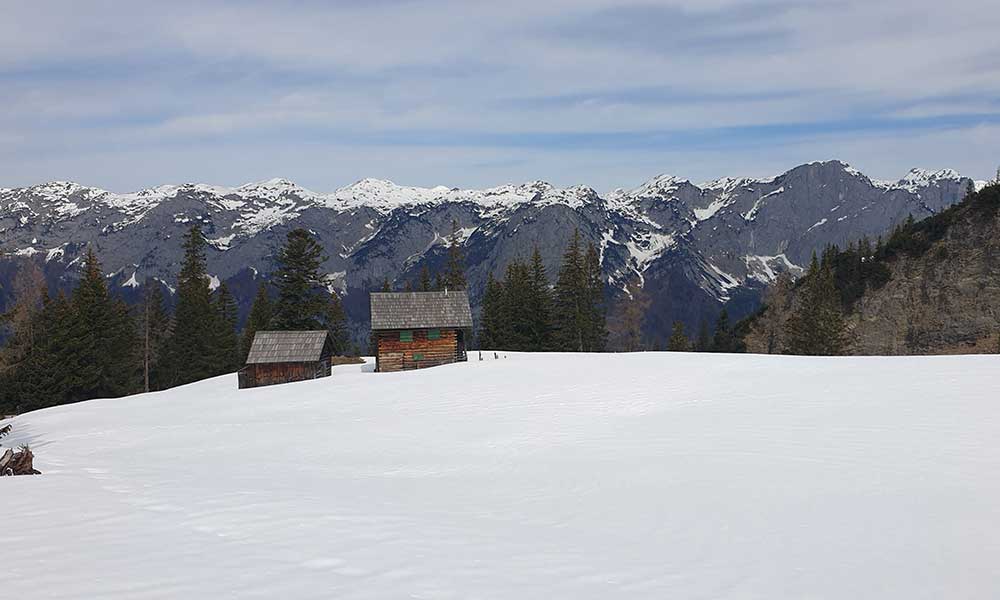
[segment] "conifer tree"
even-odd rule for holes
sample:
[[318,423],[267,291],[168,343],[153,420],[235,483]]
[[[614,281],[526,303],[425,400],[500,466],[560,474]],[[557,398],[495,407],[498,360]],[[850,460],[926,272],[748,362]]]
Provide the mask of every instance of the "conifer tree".
[[586,309],[586,350],[593,352],[602,352],[605,348],[607,337],[606,309],[603,277],[601,271],[600,256],[595,244],[589,242],[584,262]]
[[505,349],[505,341],[502,336],[502,317],[501,313],[504,293],[502,283],[496,280],[491,272],[488,277],[482,301],[480,323],[479,344],[481,348],[494,350]]
[[458,223],[453,219],[448,252],[448,256],[443,283],[444,287],[448,289],[463,290],[467,288],[467,282],[465,272],[465,260],[459,236]]
[[388,277],[385,277],[381,285],[380,291],[383,292],[390,292],[392,291],[390,283]]
[[846,351],[847,342],[840,298],[834,283],[830,265],[820,266],[814,254],[800,298],[799,305],[786,322],[786,334],[788,349],[791,354],[808,355],[839,355]]
[[667,350],[675,352],[688,352],[691,348],[691,344],[684,331],[684,327],[682,321],[674,321],[671,335],[668,341]]
[[350,340],[347,328],[347,318],[340,298],[334,291],[330,295],[324,320],[326,327],[330,334],[332,341],[334,353],[339,355],[347,353]]
[[409,279],[407,279],[404,284],[404,292],[412,292],[414,291],[412,283]]
[[319,271],[320,265],[326,260],[322,248],[307,230],[299,228],[288,233],[286,243],[277,256],[279,266],[273,275],[273,283],[279,292],[274,311],[273,328],[283,330],[310,330],[323,329],[323,317],[328,307],[328,294],[324,287],[324,280]]
[[706,320],[703,316],[700,321],[698,335],[695,344],[694,351],[699,352],[708,352],[711,350],[712,340],[709,333],[708,325]]
[[178,278],[177,297],[173,330],[165,345],[164,364],[160,370],[162,387],[173,387],[220,374],[217,370],[210,332],[216,331],[217,312],[213,306],[206,267],[205,250],[206,242],[199,225],[193,225],[183,239],[184,258]]
[[423,292],[427,292],[432,291],[432,285],[430,272],[428,267],[425,263],[421,269],[420,273],[419,284],[419,291]]
[[517,259],[508,264],[503,286],[503,294],[501,306],[501,335],[504,342],[504,349],[519,351],[527,351],[532,350],[533,332],[533,322],[532,317],[529,313],[532,291],[532,282],[528,267]]
[[273,311],[271,300],[268,291],[267,282],[261,281],[258,287],[247,321],[244,326],[240,344],[240,364],[245,364],[255,336],[258,331],[267,330],[272,319]]
[[215,367],[215,371],[219,373],[228,373],[236,371],[240,367],[239,338],[236,331],[238,315],[238,308],[235,300],[225,283],[222,283],[214,294],[213,305],[215,312],[214,329],[211,333]]
[[716,324],[712,344],[712,352],[731,353],[736,351],[736,342],[728,315],[727,309],[723,307],[719,314]]
[[144,285],[142,303],[140,307],[139,316],[141,356],[143,376],[143,390],[147,392],[154,388],[156,375],[164,344],[169,335],[170,329],[170,318],[165,309],[162,288],[159,283],[151,279],[147,279]]
[[548,278],[542,259],[539,248],[535,246],[532,254],[528,279],[528,295],[523,309],[526,313],[529,329],[528,335],[530,350],[537,352],[551,350],[553,346],[552,333],[552,292]]
[[88,249],[85,260],[83,277],[71,297],[72,313],[67,334],[67,347],[77,358],[77,366],[70,378],[69,402],[99,397],[117,397],[136,391],[138,382],[137,339],[135,326],[125,302],[110,297],[100,265],[92,249]]
[[557,346],[560,350],[581,352],[585,350],[585,339],[588,335],[589,299],[586,271],[582,254],[579,230],[575,230],[564,253],[554,292],[554,313],[553,324]]

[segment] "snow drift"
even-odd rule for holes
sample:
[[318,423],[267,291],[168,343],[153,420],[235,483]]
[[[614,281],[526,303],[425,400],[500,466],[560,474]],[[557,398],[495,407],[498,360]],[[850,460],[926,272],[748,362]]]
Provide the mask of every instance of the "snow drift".
[[1000,404],[1000,357],[810,358],[653,353],[625,355],[517,355],[472,362],[416,372],[373,375],[356,366],[337,367],[332,378],[239,392],[231,375],[159,393],[54,408],[18,416],[10,443],[31,442],[42,476],[0,479],[5,516],[0,532],[4,560],[3,597],[18,598],[707,598],[987,598],[995,595],[1000,551]]

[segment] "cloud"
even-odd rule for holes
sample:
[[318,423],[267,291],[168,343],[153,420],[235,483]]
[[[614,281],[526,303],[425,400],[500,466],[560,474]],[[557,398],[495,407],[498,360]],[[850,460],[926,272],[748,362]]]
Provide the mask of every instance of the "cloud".
[[[403,183],[490,184],[541,177],[568,183],[631,185],[659,171],[699,171],[717,175],[753,172],[758,164],[794,163],[829,156],[858,162],[840,148],[868,156],[867,148],[899,148],[894,140],[909,139],[907,151],[865,162],[878,176],[893,176],[900,155],[929,166],[948,165],[981,178],[993,173],[986,163],[1000,161],[1000,141],[976,138],[981,160],[940,141],[994,130],[1000,111],[1000,18],[990,2],[977,0],[860,2],[693,0],[665,2],[593,0],[489,3],[401,0],[374,2],[178,2],[14,3],[0,22],[0,83],[5,101],[0,117],[0,186],[74,177],[115,190],[168,181],[219,178],[218,183],[246,182],[268,175],[298,176],[325,190],[364,176],[395,178]],[[109,161],[94,169],[93,156]]]

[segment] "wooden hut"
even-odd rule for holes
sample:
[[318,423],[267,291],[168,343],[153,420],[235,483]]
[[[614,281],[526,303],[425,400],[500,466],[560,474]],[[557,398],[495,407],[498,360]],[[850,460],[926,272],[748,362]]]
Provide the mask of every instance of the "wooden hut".
[[376,370],[382,372],[416,369],[467,360],[466,339],[472,327],[472,318],[467,292],[453,290],[436,292],[405,292],[401,293],[381,292],[371,294],[371,324],[376,357]]
[[318,331],[258,331],[255,335],[247,360],[246,366],[238,372],[238,381],[240,389],[326,377],[331,374],[332,341],[327,330]]

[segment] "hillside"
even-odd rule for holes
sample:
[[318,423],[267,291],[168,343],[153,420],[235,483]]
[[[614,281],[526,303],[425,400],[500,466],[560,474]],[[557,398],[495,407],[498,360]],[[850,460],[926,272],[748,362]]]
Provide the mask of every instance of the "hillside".
[[[893,354],[948,354],[1000,352],[1000,185],[990,185],[956,205],[924,220],[902,226],[886,239],[885,246],[859,257],[852,247],[833,256],[834,278],[841,296],[847,327],[849,353],[864,355]],[[769,331],[777,331],[779,340],[771,342],[780,351],[782,344],[780,328],[773,324],[784,322],[797,307],[803,282],[785,293],[773,294],[762,317],[754,321],[746,341],[750,352],[767,352]]]
[[157,393],[53,408],[18,416],[10,443],[31,442],[41,476],[2,479],[4,596],[12,598],[484,598],[993,598],[998,572],[1000,470],[1000,357],[811,358],[734,355],[648,353],[603,355],[524,355],[397,374],[375,374],[338,366],[330,379],[239,392],[231,375]]
[[911,214],[919,220],[960,201],[971,181],[948,169],[934,172],[915,169],[895,182],[874,181],[840,160],[803,164],[777,176],[762,178],[725,178],[696,185],[683,177],[660,175],[634,188],[603,194],[584,186],[560,188],[539,181],[480,190],[408,187],[369,178],[330,193],[317,193],[280,178],[233,188],[199,184],[165,185],[124,195],[64,181],[17,189],[0,189],[0,312],[13,302],[13,273],[28,260],[39,265],[52,287],[68,287],[87,244],[95,248],[115,289],[128,299],[138,297],[138,286],[151,277],[170,291],[176,286],[181,236],[192,223],[200,223],[209,240],[208,267],[214,281],[227,282],[246,315],[258,278],[269,276],[274,267],[274,252],[290,229],[303,226],[316,234],[329,256],[323,267],[331,289],[342,293],[358,343],[366,339],[367,293],[387,279],[400,290],[427,265],[433,272],[441,267],[453,219],[458,222],[475,306],[489,272],[500,275],[511,260],[527,257],[537,244],[551,278],[555,277],[566,242],[575,228],[601,249],[601,265],[612,297],[631,282],[639,282],[653,300],[644,327],[650,339],[665,339],[674,320],[680,319],[694,332],[702,320],[712,322],[724,302],[736,318],[755,308],[761,289],[782,272],[800,273],[813,251],[868,235],[880,235]]

